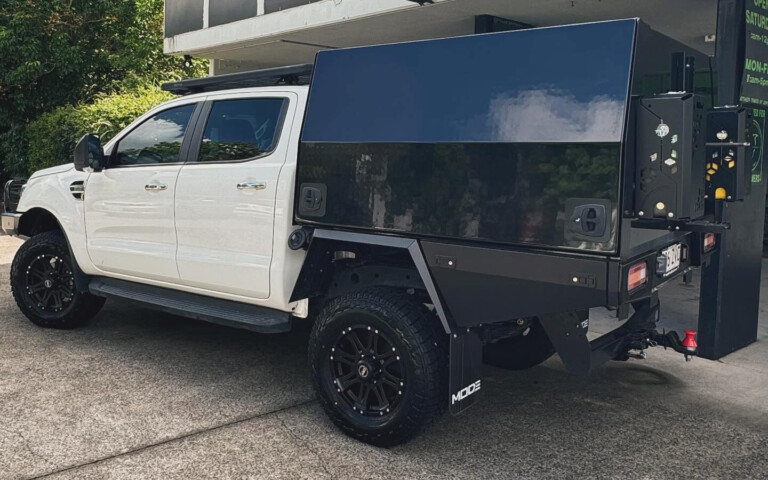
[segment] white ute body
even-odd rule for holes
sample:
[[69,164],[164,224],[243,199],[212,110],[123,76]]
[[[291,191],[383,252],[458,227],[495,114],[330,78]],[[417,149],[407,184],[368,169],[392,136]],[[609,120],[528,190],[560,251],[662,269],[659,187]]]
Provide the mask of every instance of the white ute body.
[[[253,98],[286,98],[288,102],[277,145],[271,153],[246,161],[136,165],[93,172],[76,171],[72,163],[36,172],[28,181],[17,209],[20,214],[36,208],[46,209],[56,217],[68,240],[77,263],[85,274],[120,279],[266,307],[303,317],[307,316],[307,301],[288,302],[306,251],[288,249],[288,236],[297,227],[293,225],[294,186],[300,133],[308,92],[307,86],[282,86],[229,90],[183,96],[159,105],[140,117],[103,146],[106,157],[123,137],[150,117],[170,108],[207,101]],[[79,197],[70,190],[78,187],[78,182],[83,182],[85,194]],[[250,182],[259,183],[259,189],[242,189],[237,186]]]

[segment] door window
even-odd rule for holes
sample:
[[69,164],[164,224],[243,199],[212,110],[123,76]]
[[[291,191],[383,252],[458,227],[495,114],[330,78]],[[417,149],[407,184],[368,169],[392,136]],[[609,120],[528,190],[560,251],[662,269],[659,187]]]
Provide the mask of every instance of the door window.
[[146,120],[120,140],[114,157],[109,166],[149,165],[180,162],[180,152],[184,135],[196,105],[188,104],[163,111]]
[[250,159],[268,154],[274,150],[277,145],[286,107],[289,102],[284,98],[261,98],[257,99],[239,99],[214,102],[204,132],[198,160],[202,162],[235,161]]

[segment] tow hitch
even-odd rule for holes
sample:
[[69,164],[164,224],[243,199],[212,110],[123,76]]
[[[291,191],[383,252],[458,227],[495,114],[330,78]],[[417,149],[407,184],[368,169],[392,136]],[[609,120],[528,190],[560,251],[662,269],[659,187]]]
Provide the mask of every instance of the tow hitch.
[[626,361],[631,358],[638,359],[646,358],[645,350],[650,347],[661,346],[683,354],[687,362],[698,353],[695,330],[686,330],[682,340],[677,332],[658,331],[656,327],[659,319],[659,305],[658,296],[655,292],[651,297],[633,303],[635,312],[623,325],[591,341],[587,340],[586,329],[583,324],[575,324],[563,321],[563,317],[558,315],[550,315],[538,317],[568,370],[574,373],[585,374],[595,367],[610,360]]
[[673,331],[660,333],[654,331],[650,340],[652,344],[649,346],[662,346],[665,348],[671,348],[677,352],[683,354],[686,361],[690,361],[692,357],[697,355],[698,351],[698,346],[695,337],[697,331],[689,330],[684,330],[685,338],[681,341],[677,332]]
[[698,352],[698,346],[696,340],[696,330],[684,330],[685,336],[681,341],[679,334],[675,331],[668,331],[657,332],[656,323],[659,318],[658,307],[658,299],[655,295],[651,298],[633,305],[636,313],[628,320],[626,324],[616,331],[623,331],[625,338],[623,351],[613,359],[618,360],[626,360],[630,358],[641,359],[646,358],[645,349],[650,347],[661,346],[665,349],[669,348],[684,355],[685,361],[689,362]]
[[679,353],[683,354],[686,362],[689,362],[698,352],[696,338],[695,340],[696,331],[690,330],[685,330],[685,338],[681,341],[677,332],[673,331],[667,332],[663,331],[660,333],[656,330],[649,332],[648,338],[644,341],[644,345],[640,347],[636,344],[627,345],[624,356],[618,356],[615,360],[626,360],[630,358],[639,359],[646,359],[644,348],[661,346],[665,349],[670,348]]

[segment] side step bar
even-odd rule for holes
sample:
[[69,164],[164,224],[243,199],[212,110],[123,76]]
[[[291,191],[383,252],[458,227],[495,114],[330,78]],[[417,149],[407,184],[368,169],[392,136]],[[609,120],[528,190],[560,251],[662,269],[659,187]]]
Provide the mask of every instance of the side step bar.
[[185,317],[262,333],[279,333],[291,331],[291,314],[267,308],[148,285],[103,277],[94,277],[89,284],[89,291],[94,295],[128,301],[158,310]]

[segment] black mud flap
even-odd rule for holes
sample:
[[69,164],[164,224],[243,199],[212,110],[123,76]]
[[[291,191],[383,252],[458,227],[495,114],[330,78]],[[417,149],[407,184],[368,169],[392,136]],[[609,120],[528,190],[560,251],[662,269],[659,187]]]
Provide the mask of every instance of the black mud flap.
[[592,351],[587,335],[589,325],[588,312],[578,313],[567,312],[563,313],[543,315],[538,317],[540,322],[561,359],[570,372],[580,374],[586,374],[590,371]]
[[449,397],[450,412],[453,416],[461,413],[476,402],[481,388],[480,371],[482,360],[482,342],[476,333],[468,331],[461,334],[457,333],[451,335],[450,348]]

